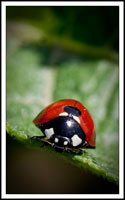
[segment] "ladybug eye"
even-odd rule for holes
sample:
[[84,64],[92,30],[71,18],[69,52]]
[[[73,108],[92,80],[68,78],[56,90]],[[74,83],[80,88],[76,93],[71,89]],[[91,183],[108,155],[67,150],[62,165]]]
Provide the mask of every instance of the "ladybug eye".
[[80,110],[74,107],[70,106],[65,106],[64,109],[65,113],[66,111],[67,113],[78,117],[78,116],[82,115],[81,114]]

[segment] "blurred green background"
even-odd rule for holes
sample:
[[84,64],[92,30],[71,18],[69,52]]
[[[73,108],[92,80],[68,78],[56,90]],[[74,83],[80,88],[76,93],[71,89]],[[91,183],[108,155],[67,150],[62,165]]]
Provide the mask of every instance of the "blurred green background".
[[[87,194],[115,194],[119,192],[119,158],[118,123],[119,119],[118,114],[118,90],[119,86],[118,73],[119,31],[119,6],[54,6],[7,6],[6,10],[7,22],[7,100],[7,183],[6,188],[7,193],[14,194]],[[32,121],[41,110],[49,104],[55,101],[67,98],[71,98],[82,102],[90,112],[95,122],[96,128],[96,149],[87,149],[83,155],[72,155],[65,153],[57,153],[50,147],[41,147],[38,142],[31,144],[29,137],[43,134],[33,125]]]

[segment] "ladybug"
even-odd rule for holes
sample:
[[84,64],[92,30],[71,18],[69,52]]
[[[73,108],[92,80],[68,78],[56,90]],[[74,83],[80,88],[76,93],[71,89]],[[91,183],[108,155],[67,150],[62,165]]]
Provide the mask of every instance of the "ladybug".
[[63,100],[60,100],[55,102],[48,106],[38,114],[38,115],[33,121],[34,124],[42,131],[44,135],[42,136],[34,136],[31,138],[36,138],[40,139],[44,142],[49,144],[57,149],[60,149],[68,151],[72,151],[80,153],[83,151],[79,148],[81,147],[85,147],[94,148],[95,146],[95,127],[94,122],[90,114],[84,106],[78,101],[71,99],[67,99]]

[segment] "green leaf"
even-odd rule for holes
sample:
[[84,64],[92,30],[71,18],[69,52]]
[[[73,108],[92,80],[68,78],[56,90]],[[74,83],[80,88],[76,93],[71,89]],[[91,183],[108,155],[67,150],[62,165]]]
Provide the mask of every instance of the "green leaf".
[[[82,155],[73,155],[65,153],[59,153],[62,157],[87,169],[100,176],[104,177],[108,180],[118,183],[118,68],[111,63],[104,61],[93,62],[76,60],[62,63],[60,67],[52,68],[44,65],[43,63],[42,50],[39,55],[36,49],[18,45],[14,49],[8,50],[7,55],[7,133],[13,137],[29,145],[29,137],[36,135],[42,135],[39,129],[35,127],[32,121],[43,108],[54,101],[61,99],[68,98],[76,99],[82,102],[90,112],[96,124],[96,149],[85,149],[84,154]],[[51,152],[52,148],[50,147],[45,147]],[[40,146],[38,143],[36,146]]]

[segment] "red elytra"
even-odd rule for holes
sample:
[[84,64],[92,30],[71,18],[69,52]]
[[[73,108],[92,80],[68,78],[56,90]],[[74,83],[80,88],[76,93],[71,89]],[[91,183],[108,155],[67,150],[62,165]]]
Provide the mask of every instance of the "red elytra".
[[33,121],[34,124],[37,125],[41,125],[49,121],[58,117],[59,117],[59,114],[64,112],[64,107],[67,106],[71,106],[76,108],[80,110],[81,114],[79,117],[80,124],[79,122],[79,124],[82,129],[86,135],[86,140],[90,146],[95,147],[96,144],[95,139],[95,125],[93,120],[90,114],[86,108],[78,101],[70,99],[66,99],[64,100],[60,100],[53,103],[48,106],[38,114],[38,115]]

